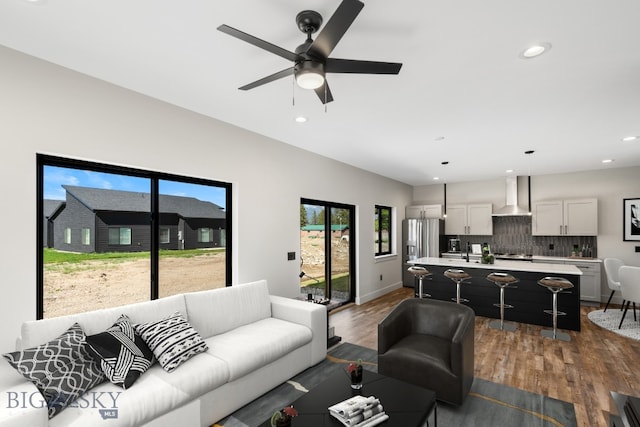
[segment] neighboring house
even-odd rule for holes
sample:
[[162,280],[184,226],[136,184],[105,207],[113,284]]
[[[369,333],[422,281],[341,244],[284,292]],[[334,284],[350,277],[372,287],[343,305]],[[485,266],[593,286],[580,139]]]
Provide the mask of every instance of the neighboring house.
[[61,200],[43,199],[43,227],[42,231],[43,235],[42,237],[43,247],[52,248],[54,247],[54,221],[55,219],[65,207],[65,202]]
[[[146,193],[99,189],[64,185],[66,192],[66,204],[53,221],[54,225],[53,241],[55,249],[79,252],[124,252],[149,251],[151,238],[150,215],[151,205],[150,194]],[[224,247],[226,243],[226,214],[223,208],[213,203],[190,197],[159,195],[159,243],[160,249],[187,249]]]
[[[314,224],[301,227],[301,236],[314,237],[324,237],[325,225],[323,224]],[[349,229],[348,225],[332,224],[331,227],[331,231],[332,237],[337,238],[341,238],[345,237],[349,235]]]

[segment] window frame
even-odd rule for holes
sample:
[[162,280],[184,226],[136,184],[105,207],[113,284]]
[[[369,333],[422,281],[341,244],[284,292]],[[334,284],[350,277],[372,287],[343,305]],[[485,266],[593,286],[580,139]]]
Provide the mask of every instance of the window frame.
[[84,226],[81,230],[81,244],[87,246],[91,244],[91,228],[85,227]]
[[159,299],[159,283],[158,279],[160,246],[159,231],[160,226],[158,197],[159,191],[159,181],[166,180],[225,188],[226,237],[225,244],[226,251],[225,266],[225,286],[232,286],[232,264],[233,244],[231,236],[233,236],[232,183],[186,176],[103,163],[67,158],[44,154],[36,153],[36,191],[37,195],[36,204],[36,232],[36,319],[42,319],[44,314],[44,261],[43,250],[44,238],[43,211],[44,189],[44,166],[52,166],[123,175],[149,179],[151,198],[150,222],[152,227],[150,256],[151,266],[149,286],[150,286],[150,300]]
[[[393,207],[382,205],[374,205],[374,231],[377,242],[374,242],[376,247],[374,257],[388,256],[393,254]],[[384,251],[382,248],[382,232],[381,221],[383,211],[388,211],[388,251]],[[377,230],[375,229],[377,220]]]

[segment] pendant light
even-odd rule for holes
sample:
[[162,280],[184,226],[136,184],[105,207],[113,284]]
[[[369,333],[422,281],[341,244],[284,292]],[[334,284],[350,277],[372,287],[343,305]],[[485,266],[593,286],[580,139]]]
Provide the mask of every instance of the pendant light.
[[528,209],[529,215],[532,215],[532,211],[531,206],[532,208],[531,199],[531,155],[536,151],[532,150],[528,150],[523,153],[529,157],[528,166]]

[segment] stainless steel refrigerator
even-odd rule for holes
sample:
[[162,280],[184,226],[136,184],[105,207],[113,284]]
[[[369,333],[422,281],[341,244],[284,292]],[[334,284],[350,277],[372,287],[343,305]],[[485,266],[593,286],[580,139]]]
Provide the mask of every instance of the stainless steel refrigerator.
[[402,265],[403,273],[403,286],[414,288],[414,276],[406,270],[411,266],[408,261],[424,257],[440,257],[441,253],[446,251],[446,237],[444,234],[444,220],[440,219],[404,219],[402,225],[402,241],[403,261]]

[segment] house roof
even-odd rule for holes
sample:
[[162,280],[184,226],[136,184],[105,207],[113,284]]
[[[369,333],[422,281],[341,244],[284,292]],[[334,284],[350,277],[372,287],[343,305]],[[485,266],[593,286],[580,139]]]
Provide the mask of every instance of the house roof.
[[[68,194],[93,211],[150,212],[150,193],[115,190],[63,185]],[[216,204],[190,197],[167,195],[159,194],[160,213],[174,213],[186,218],[197,218],[224,219],[226,214],[223,208]]]
[[56,214],[57,210],[65,204],[65,202],[61,200],[47,199],[43,199],[43,214],[45,218],[50,218]]

